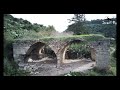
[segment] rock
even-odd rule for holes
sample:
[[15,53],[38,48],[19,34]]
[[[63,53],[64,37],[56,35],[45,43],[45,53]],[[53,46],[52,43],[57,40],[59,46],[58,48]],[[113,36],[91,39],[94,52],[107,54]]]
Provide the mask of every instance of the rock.
[[34,61],[30,58],[29,57],[28,62],[32,62]]

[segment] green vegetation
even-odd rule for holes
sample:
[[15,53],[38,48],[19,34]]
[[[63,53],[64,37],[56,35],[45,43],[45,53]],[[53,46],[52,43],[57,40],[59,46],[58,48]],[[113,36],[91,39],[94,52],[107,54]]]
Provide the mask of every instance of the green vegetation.
[[65,76],[116,76],[116,68],[114,67],[112,67],[108,70],[98,70],[95,68],[92,69],[88,71],[84,72],[71,72],[68,74],[63,75]]
[[89,33],[100,34],[105,35],[103,36],[108,37],[115,38],[116,36],[116,25],[114,24],[86,24],[86,28],[89,28]]
[[106,37],[116,38],[116,18],[110,18],[111,20],[104,19],[100,19],[88,21],[85,20],[85,16],[82,14],[75,14],[72,20],[74,23],[68,26],[68,27],[65,32],[71,32],[71,30],[74,34],[74,35],[89,34],[101,34],[105,36]]
[[52,31],[56,31],[55,30],[53,26],[49,26],[47,27],[40,24],[36,24],[35,22],[35,24],[31,24],[29,21],[21,19],[20,17],[20,19],[16,18],[15,18],[12,16],[8,14],[5,14],[4,17],[4,33],[5,35],[3,36],[8,36],[14,39],[23,38],[21,37],[27,36],[31,37],[32,36],[37,36],[34,34],[39,33],[39,36],[42,37],[46,36],[50,36]]
[[[79,55],[79,58],[85,57],[86,58],[90,58],[90,51],[88,47],[87,48],[87,43],[91,42],[92,41],[107,39],[111,39],[111,43],[110,47],[111,57],[110,67],[109,71],[103,73],[98,71],[94,69],[89,71],[90,72],[84,73],[74,72],[70,72],[70,75],[75,76],[96,76],[107,75],[105,76],[114,75],[112,76],[116,75],[116,24],[115,24],[112,22],[106,21],[105,19],[101,20],[97,19],[98,20],[87,21],[85,20],[85,16],[86,15],[82,14],[81,15],[75,14],[74,18],[73,18],[70,20],[75,22],[74,23],[68,26],[68,28],[62,33],[67,32],[73,32],[73,35],[65,36],[67,35],[56,35],[56,33],[59,33],[55,30],[54,26],[49,26],[47,27],[41,24],[33,23],[35,24],[33,24],[26,20],[24,20],[21,18],[15,18],[12,16],[8,14],[4,14],[4,55],[4,75],[7,76],[27,76],[29,73],[25,71],[21,70],[19,70],[17,65],[14,61],[13,58],[13,54],[12,43],[17,40],[29,40],[44,39],[47,43],[47,41],[56,39],[61,40],[67,40],[77,38],[86,40],[85,41],[85,42],[78,44],[71,44],[69,48],[68,47],[67,55],[69,52],[70,56],[67,57],[75,57],[71,59],[78,58]],[[116,18],[110,18],[114,21],[116,21]],[[103,24],[103,22],[106,22],[110,24]],[[46,49],[48,53],[52,51],[50,50],[48,50]]]
[[74,35],[77,35],[88,34],[88,28],[87,28],[83,25],[85,25],[85,15],[83,14],[74,14],[74,16],[71,20],[70,18],[70,22],[73,21],[74,23],[68,26],[68,27],[65,32],[73,32]]
[[82,43],[82,42],[78,44],[76,42],[74,45],[74,43],[69,46],[69,48],[68,48],[66,53],[67,57],[67,58],[72,59],[76,59],[80,58],[78,59],[83,58],[91,58],[90,48],[85,44],[87,43]]
[[29,21],[25,20],[21,19],[23,18],[17,19],[19,18],[14,18],[14,17],[8,14],[4,14],[4,75],[9,76],[18,76],[23,75],[21,76],[28,74],[26,71],[20,70],[18,69],[17,65],[13,60],[13,53],[12,44],[16,39],[20,39],[23,40],[24,38],[27,39],[35,38],[39,38],[47,36],[50,36],[52,32],[56,32],[53,26],[48,26],[48,27],[38,24],[34,23],[36,24],[31,24]]
[[[63,75],[66,76],[116,76],[116,71],[117,73],[116,66],[116,44],[114,43],[112,43],[110,49],[110,61],[109,70],[104,71],[106,70],[102,71],[98,70],[95,68],[92,69],[88,71],[84,72],[71,72],[67,74]],[[75,48],[77,48],[78,50],[79,46],[78,48],[76,47],[72,48],[74,47],[73,46],[71,47],[73,51]],[[82,49],[80,52],[85,54],[85,55],[89,56],[89,54],[88,55],[84,52],[82,52]],[[87,49],[83,48],[82,48],[85,52]],[[87,52],[89,53],[89,51]]]
[[29,72],[18,69],[18,68],[17,64],[13,61],[10,61],[6,58],[4,58],[4,76],[28,76],[29,74]]
[[[40,39],[40,36],[36,34],[33,36],[30,35],[30,36],[24,36],[24,38],[14,39],[15,40],[32,40],[41,39],[47,41],[56,39],[61,40],[66,40],[79,38],[77,39],[83,39],[86,41],[84,42],[89,41],[94,41],[99,40],[108,39],[106,38],[102,35],[98,34],[92,34],[78,35],[65,36],[61,36],[53,37],[52,36],[46,37],[41,37]],[[31,36],[32,38],[29,37]]]

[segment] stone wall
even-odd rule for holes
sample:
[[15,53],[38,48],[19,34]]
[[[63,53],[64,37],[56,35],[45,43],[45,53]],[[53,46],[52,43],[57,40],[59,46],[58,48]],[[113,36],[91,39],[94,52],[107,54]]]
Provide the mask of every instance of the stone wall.
[[31,48],[29,46],[23,43],[13,43],[13,56],[15,61],[17,62],[21,62],[24,57],[24,56],[29,48]]
[[91,58],[94,62],[96,59],[96,50],[93,48],[91,48]]
[[109,45],[110,45],[109,41],[100,41],[102,42],[98,42],[98,47],[96,49],[96,67],[99,69],[107,69],[109,65],[110,60],[110,56]]
[[[100,69],[103,69],[108,67],[110,58],[109,49],[109,41],[107,40],[104,40],[100,41],[92,42],[90,45],[92,49],[90,50],[92,50],[91,53],[92,59],[96,61],[96,67]],[[14,60],[17,62],[23,62],[23,59],[26,54],[30,48],[31,46],[32,48],[34,44],[38,42],[42,42],[44,41],[34,40],[36,41],[32,41],[28,40],[30,41],[20,41],[20,42],[18,41],[14,43],[13,44],[13,52]],[[52,40],[44,44],[50,46],[51,48],[55,53],[57,57],[57,66],[59,67],[63,62],[63,61],[65,54],[66,49],[70,42],[74,41],[75,40],[70,41],[72,40],[64,41],[56,40]],[[42,48],[43,46],[44,45],[40,46]],[[36,51],[39,53],[39,50]]]

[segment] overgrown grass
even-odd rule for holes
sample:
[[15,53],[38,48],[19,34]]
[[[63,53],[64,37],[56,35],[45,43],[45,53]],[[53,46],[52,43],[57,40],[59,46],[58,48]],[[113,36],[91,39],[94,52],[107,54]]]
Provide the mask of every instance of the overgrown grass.
[[3,59],[4,65],[4,73],[3,71],[4,76],[25,76],[29,75],[29,73],[23,70],[19,70],[18,67],[18,65],[14,62],[13,57],[13,51],[12,44],[14,41],[14,39],[13,38],[8,36],[4,36],[4,61]]
[[[103,35],[97,34],[90,34],[82,35],[78,35],[64,36],[58,36],[60,35],[56,36],[51,36],[47,37],[47,36],[42,37],[38,35],[34,35],[30,34],[32,35],[25,35],[25,37],[21,38],[14,39],[17,41],[18,40],[40,40],[41,39],[45,41],[56,40],[60,40],[60,41],[64,40],[68,40],[72,39],[70,40],[74,39],[78,39],[85,40],[87,42],[99,40],[103,40],[106,39]],[[32,38],[31,39],[31,37],[32,37]]]
[[110,59],[109,70],[105,71],[100,71],[94,68],[94,69],[88,71],[83,73],[84,72],[71,72],[67,74],[64,75],[67,76],[116,76],[117,73],[115,72],[117,72],[116,67],[116,62],[117,64],[116,57],[116,43],[110,43],[113,44],[109,46],[111,46],[110,49]]
[[4,76],[28,76],[29,74],[30,73],[23,70],[18,69],[17,64],[15,62],[11,61],[10,61],[6,58],[4,58]]
[[[31,40],[42,39],[46,41],[57,39],[59,40],[63,40],[76,39],[76,38],[81,39],[79,38],[84,39],[89,41],[87,42],[91,41],[105,39],[105,37],[99,34],[95,35],[97,34],[82,35],[76,35],[65,37],[67,36],[58,37],[60,36],[56,37],[44,37],[38,36],[40,35],[32,32],[31,32],[28,34],[25,33],[24,35],[26,36],[22,37],[21,37],[14,39],[14,37],[9,37],[9,33],[7,36],[5,33],[4,42],[4,57],[8,57],[6,58],[4,58],[4,75],[9,76],[17,76],[26,75],[26,72],[24,71],[19,70],[18,68],[13,65],[13,61],[11,57],[10,59],[9,56],[13,56],[12,53],[12,43],[17,40]],[[79,50],[76,48],[78,48],[77,46],[73,46],[76,51]],[[81,51],[84,52],[84,51],[85,50]]]
[[117,75],[116,71],[117,73],[116,66],[116,58],[111,55],[110,63],[109,68],[108,70],[99,70],[95,68],[92,69],[88,71],[84,72],[71,72],[67,74],[63,75],[66,76],[116,76]]
[[86,47],[88,46],[84,43],[79,43],[77,44],[76,42],[75,44],[71,44],[68,48],[66,54],[68,59],[72,59],[85,58],[91,58],[91,52],[89,47]]
[[66,76],[116,76],[116,67],[110,67],[110,69],[108,70],[99,70],[95,68],[92,69],[88,71],[84,72],[71,72],[67,74],[63,75]]

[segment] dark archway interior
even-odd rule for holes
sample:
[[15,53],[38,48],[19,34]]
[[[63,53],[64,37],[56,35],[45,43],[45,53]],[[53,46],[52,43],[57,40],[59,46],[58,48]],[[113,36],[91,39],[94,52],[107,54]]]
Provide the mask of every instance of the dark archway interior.
[[41,42],[36,42],[38,43],[33,44],[28,50],[25,57],[25,61],[28,62],[39,62],[43,61],[41,62],[45,61],[48,62],[46,61],[57,63],[57,59],[56,55],[52,49],[47,45],[46,44]]

